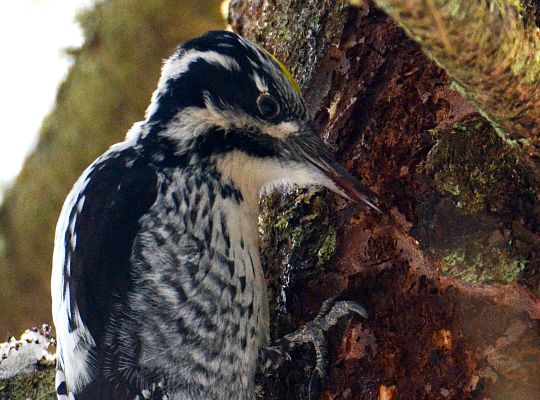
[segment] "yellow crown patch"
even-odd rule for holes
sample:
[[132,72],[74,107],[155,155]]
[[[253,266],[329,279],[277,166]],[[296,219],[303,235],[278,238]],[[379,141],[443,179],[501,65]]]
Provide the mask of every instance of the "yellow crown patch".
[[300,92],[300,87],[298,83],[286,66],[276,57],[271,53],[262,47],[260,48],[273,59],[278,65],[280,69],[287,79],[291,84],[295,91]]

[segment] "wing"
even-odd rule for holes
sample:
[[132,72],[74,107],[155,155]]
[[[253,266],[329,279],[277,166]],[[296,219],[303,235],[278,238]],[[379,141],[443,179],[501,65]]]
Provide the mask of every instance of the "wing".
[[[51,287],[53,300],[53,317],[56,327],[58,344],[57,348],[59,371],[57,385],[58,391],[80,393],[98,381],[103,357],[100,352],[104,345],[105,331],[113,313],[120,307],[130,291],[132,283],[130,257],[134,239],[139,229],[139,220],[155,202],[157,191],[157,177],[153,168],[146,163],[127,142],[114,146],[90,166],[78,180],[65,202],[56,230]],[[63,374],[66,382],[62,385]]]

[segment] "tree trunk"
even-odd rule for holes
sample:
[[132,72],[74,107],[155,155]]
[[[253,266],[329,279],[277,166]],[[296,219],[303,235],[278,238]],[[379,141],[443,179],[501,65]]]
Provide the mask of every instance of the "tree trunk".
[[[289,333],[315,316],[323,300],[336,295],[357,301],[368,309],[370,320],[349,319],[329,333],[330,369],[320,391],[320,399],[540,399],[540,361],[539,186],[536,150],[538,114],[536,96],[539,79],[525,80],[536,67],[531,62],[517,72],[509,66],[500,76],[492,64],[516,54],[507,49],[531,38],[524,32],[517,42],[479,46],[474,60],[460,56],[459,34],[480,24],[459,1],[408,0],[378,2],[419,41],[422,48],[370,1],[313,1],[231,0],[229,18],[233,30],[263,45],[289,66],[300,83],[320,133],[343,164],[379,194],[388,210],[379,216],[321,190],[296,190],[287,195],[273,194],[262,200],[261,245],[270,289],[273,338]],[[264,381],[262,399],[304,399],[314,358],[308,347],[294,352],[291,364],[284,367],[277,378]],[[530,30],[536,8],[530,1],[513,14],[501,12],[500,26]],[[482,42],[501,34],[487,18]],[[455,51],[449,55],[437,40],[443,36]],[[447,22],[458,15],[461,29],[448,29]],[[455,13],[444,14],[439,7],[453,5]],[[445,68],[446,72],[423,53],[422,49]],[[423,25],[419,21],[426,16],[433,18]]]

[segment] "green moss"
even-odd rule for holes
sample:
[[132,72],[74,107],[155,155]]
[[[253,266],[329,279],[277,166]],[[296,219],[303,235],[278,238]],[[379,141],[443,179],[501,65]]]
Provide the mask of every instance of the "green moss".
[[312,267],[322,266],[328,262],[334,254],[337,240],[337,235],[329,220],[326,192],[315,188],[308,189],[295,189],[291,195],[272,194],[263,198],[261,202],[262,210],[259,229],[262,234],[262,254],[271,263],[275,263],[276,248],[287,249],[283,254],[281,264],[294,264],[298,261],[305,265],[308,259]]
[[486,121],[476,118],[455,125],[450,131],[442,132],[433,132],[437,142],[428,156],[427,169],[432,173],[437,189],[442,193],[450,196],[454,201],[455,205],[467,212],[480,212],[484,211],[497,212],[503,211],[504,205],[497,202],[507,190],[509,186],[514,187],[518,185],[523,193],[528,195],[532,194],[531,190],[522,173],[518,156],[513,147],[507,145],[505,141],[498,136],[490,125]]
[[45,370],[17,376],[11,379],[5,380],[0,380],[0,400],[56,400],[54,381],[55,381],[55,368],[47,368]]
[[337,244],[337,233],[330,219],[330,196],[327,191],[315,188],[295,189],[285,194],[276,192],[264,197],[261,202],[261,212],[259,228],[260,232],[260,243],[262,264],[265,269],[269,289],[272,332],[276,338],[281,334],[291,329],[281,332],[279,326],[287,326],[289,298],[298,290],[297,285],[307,281],[309,277],[320,272],[331,260],[335,252]]
[[519,258],[515,258],[503,249],[484,247],[484,249],[479,248],[473,249],[459,249],[450,251],[441,258],[441,269],[444,273],[470,283],[484,283],[497,282],[509,284],[516,283],[518,279],[526,268],[527,261]]
[[318,261],[320,265],[326,264],[334,255],[336,250],[337,242],[337,235],[335,230],[331,229],[325,239],[317,254],[318,256]]
[[501,269],[502,279],[504,282],[513,283],[517,282],[520,277],[527,267],[528,261],[521,259],[515,259],[508,263]]
[[[448,130],[433,132],[436,143],[428,155],[424,170],[433,180],[437,200],[432,207],[419,215],[419,225],[427,227],[430,232],[436,232],[436,238],[424,237],[419,240],[441,259],[441,268],[443,272],[468,282],[528,283],[523,280],[530,265],[530,257],[537,245],[523,225],[532,224],[525,219],[536,214],[536,196],[525,165],[521,162],[518,150],[500,137],[489,123],[479,117],[471,117],[460,122]],[[537,284],[534,277],[529,277],[530,287],[536,291]]]
[[460,249],[449,253],[442,258],[441,269],[443,272],[451,276],[457,277],[466,282],[486,282],[493,279],[490,269],[486,270],[483,266],[482,259],[477,256],[471,260],[465,255],[465,251]]

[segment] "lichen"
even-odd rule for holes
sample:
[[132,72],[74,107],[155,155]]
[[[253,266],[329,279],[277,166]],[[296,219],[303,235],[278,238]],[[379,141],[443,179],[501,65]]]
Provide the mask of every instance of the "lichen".
[[503,212],[506,206],[499,201],[501,193],[506,193],[509,186],[518,187],[518,192],[524,196],[532,196],[532,191],[522,174],[519,157],[513,148],[497,135],[491,126],[479,118],[474,118],[455,125],[450,131],[443,132],[439,131],[433,132],[437,142],[429,154],[427,162],[427,169],[433,172],[434,181],[437,189],[442,193],[450,196],[458,207],[467,212]]
[[520,258],[514,258],[509,254],[501,249],[495,248],[488,248],[484,251],[470,251],[470,249],[459,249],[450,251],[442,257],[441,264],[441,269],[444,273],[470,283],[487,283],[496,282],[509,284],[516,283],[519,278],[526,267],[527,261]]
[[[280,321],[287,318],[290,296],[297,283],[306,281],[306,278],[320,272],[332,258],[335,252],[337,244],[337,233],[330,219],[329,195],[327,191],[312,187],[308,189],[297,188],[288,193],[274,192],[264,197],[261,201],[261,213],[259,226],[262,263],[266,273],[269,290],[273,329],[273,333],[281,330]],[[287,331],[286,326],[282,331]]]
[[317,254],[318,256],[318,261],[319,265],[323,265],[327,263],[334,255],[336,250],[337,240],[337,235],[335,229],[330,229],[324,241]]
[[[292,264],[297,266],[309,264],[313,267],[322,266],[330,260],[335,251],[337,239],[336,232],[330,222],[326,191],[317,188],[303,189],[296,188],[289,195],[274,193],[264,197],[261,202],[262,210],[259,227],[261,238],[263,255],[272,260],[276,260],[276,251],[279,247],[282,251],[287,246],[287,253],[282,252],[282,263]],[[280,246],[276,246],[279,242]]]
[[531,272],[535,269],[532,255],[537,245],[532,232],[526,227],[535,225],[536,205],[536,193],[518,149],[499,136],[488,122],[477,116],[464,118],[448,130],[437,130],[433,132],[435,143],[427,157],[423,172],[432,178],[437,200],[420,212],[418,226],[425,226],[428,233],[420,234],[419,239],[422,245],[440,258],[442,272],[469,282],[487,283],[492,282],[513,283],[518,282],[527,284],[532,290],[538,290],[537,282]]
[[41,326],[26,330],[19,339],[12,337],[7,341],[0,344],[0,379],[8,379],[18,375],[38,370],[46,366],[55,364],[55,359],[54,354],[49,353],[48,349],[50,345],[55,343],[55,339],[50,328],[46,323]]
[[0,380],[0,400],[56,400],[54,381],[55,381],[55,369],[51,367],[41,371],[20,375],[8,380]]

